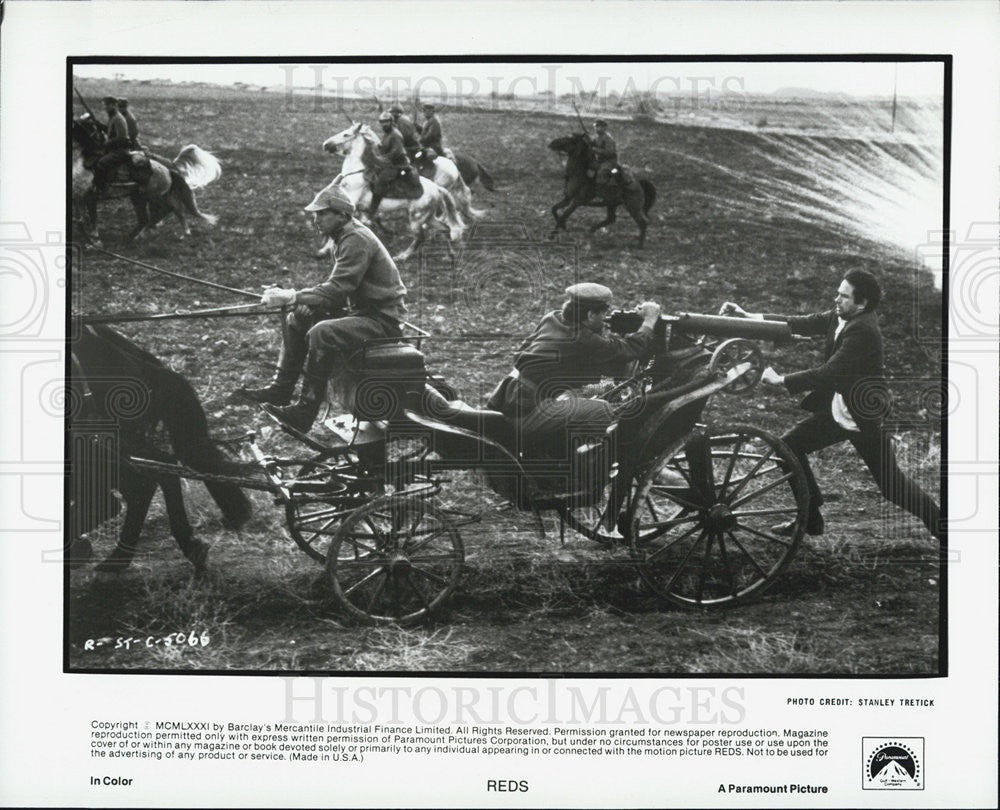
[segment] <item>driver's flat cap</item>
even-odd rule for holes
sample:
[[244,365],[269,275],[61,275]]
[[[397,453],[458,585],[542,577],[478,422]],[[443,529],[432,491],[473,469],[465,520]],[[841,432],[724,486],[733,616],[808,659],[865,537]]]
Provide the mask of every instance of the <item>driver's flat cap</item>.
[[304,210],[313,212],[330,209],[351,214],[355,213],[355,206],[348,195],[338,185],[330,184],[316,195],[314,199]]
[[595,283],[586,282],[572,285],[565,290],[566,295],[574,302],[585,304],[610,304],[613,297],[612,291],[607,287],[603,285]]

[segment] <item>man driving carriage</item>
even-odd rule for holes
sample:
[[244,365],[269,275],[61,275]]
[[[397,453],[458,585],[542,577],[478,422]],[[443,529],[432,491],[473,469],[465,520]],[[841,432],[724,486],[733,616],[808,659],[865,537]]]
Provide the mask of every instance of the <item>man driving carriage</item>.
[[370,208],[370,216],[375,216],[382,199],[386,197],[418,199],[423,193],[419,175],[410,164],[402,135],[394,126],[393,115],[389,112],[382,112],[379,116],[379,122],[383,132],[383,136],[377,150],[378,164],[371,179],[372,197]]
[[102,99],[108,119],[105,153],[93,167],[94,181],[94,191],[99,196],[105,192],[116,168],[120,165],[130,165],[130,157],[131,139],[129,134],[127,121],[120,112],[118,99],[110,95]]
[[621,336],[607,332],[604,321],[614,294],[606,286],[594,283],[579,283],[566,288],[567,299],[561,309],[547,313],[517,352],[513,370],[498,384],[487,404],[489,408],[500,411],[518,426],[522,446],[532,448],[532,455],[566,459],[568,435],[572,433],[600,434],[613,422],[613,412],[609,402],[574,395],[572,390],[599,381],[602,376],[619,374],[627,364],[650,357],[654,347],[654,329],[662,310],[657,303],[645,302],[638,307],[643,322],[634,333]]
[[[402,336],[401,324],[406,312],[404,301],[406,291],[397,268],[385,247],[371,231],[353,217],[355,207],[345,192],[337,186],[331,185],[319,192],[305,210],[312,213],[316,227],[335,243],[335,265],[328,280],[310,289],[298,290],[271,288],[264,291],[263,304],[295,306],[284,321],[282,335],[283,343],[276,374],[269,385],[260,389],[242,389],[238,393],[245,398],[261,403],[268,412],[286,424],[303,433],[310,429],[325,398],[327,382],[367,340]],[[289,404],[300,373],[304,376],[300,396],[294,404]]]

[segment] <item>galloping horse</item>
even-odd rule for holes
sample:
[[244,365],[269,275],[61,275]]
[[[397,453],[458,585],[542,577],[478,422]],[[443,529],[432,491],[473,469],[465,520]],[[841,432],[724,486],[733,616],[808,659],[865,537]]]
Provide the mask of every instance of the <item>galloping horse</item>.
[[[221,176],[221,165],[211,153],[192,144],[184,147],[173,161],[154,155],[150,157],[140,151],[132,152],[132,167],[139,168],[148,162],[149,177],[141,182],[115,183],[107,191],[106,198],[129,196],[136,213],[137,224],[127,238],[133,240],[148,227],[154,226],[172,211],[180,220],[185,237],[191,232],[185,216],[185,211],[214,226],[217,218],[199,211],[193,192],[213,182]],[[72,153],[72,188],[74,205],[82,212],[78,219],[88,239],[98,240],[96,206],[98,200],[94,184],[94,174],[87,166],[100,155],[102,137],[95,121],[86,114],[73,122],[71,129]]]
[[567,155],[563,198],[551,208],[556,224],[553,233],[563,230],[570,215],[580,206],[603,207],[607,209],[606,219],[590,227],[590,233],[615,222],[617,206],[624,205],[639,227],[639,248],[644,245],[648,219],[646,215],[656,199],[656,189],[650,181],[643,179],[624,187],[614,182],[609,188],[598,192],[592,172],[596,167],[593,162],[589,139],[586,135],[578,134],[555,139],[549,145],[549,149]]
[[[438,185],[451,193],[462,216],[469,220],[482,217],[484,212],[472,206],[471,197],[471,192],[455,162],[446,156],[438,155],[431,166],[432,172],[428,178]],[[420,149],[413,156],[413,163],[423,176],[427,177],[423,169],[424,159],[424,150]]]
[[454,158],[452,159],[465,183],[471,188],[477,178],[487,191],[495,191],[495,185],[492,177],[485,167],[475,158],[465,153],[453,151]]
[[[421,177],[422,196],[416,200],[387,198],[382,201],[380,210],[407,210],[409,229],[414,241],[394,259],[407,260],[426,240],[428,231],[434,229],[446,229],[449,235],[448,252],[453,255],[453,244],[461,240],[466,226],[458,211],[455,200],[451,193],[427,178]],[[372,168],[377,161],[375,148],[379,141],[373,130],[366,125],[356,123],[327,139],[322,146],[325,151],[345,156],[341,172],[336,181],[361,212],[371,205],[371,189],[365,177],[366,169]],[[321,250],[320,255],[332,249],[329,241]]]
[[[106,326],[82,326],[78,338],[71,343],[72,358],[68,400],[70,449],[69,537],[73,562],[78,563],[92,554],[89,540],[82,536],[119,513],[122,506],[111,491],[117,489],[125,503],[125,516],[117,546],[97,568],[101,571],[119,570],[129,565],[135,553],[138,537],[157,486],[163,491],[171,531],[184,555],[200,570],[205,566],[209,547],[195,538],[186,514],[179,477],[138,469],[128,460],[131,455],[163,462],[179,461],[203,473],[225,473],[232,467],[209,436],[205,412],[189,382],[149,353]],[[251,506],[245,494],[235,484],[206,481],[207,489],[221,509],[227,526],[238,528],[250,518]],[[173,452],[162,449],[154,434],[160,424],[164,426]],[[102,443],[97,434],[115,438]]]

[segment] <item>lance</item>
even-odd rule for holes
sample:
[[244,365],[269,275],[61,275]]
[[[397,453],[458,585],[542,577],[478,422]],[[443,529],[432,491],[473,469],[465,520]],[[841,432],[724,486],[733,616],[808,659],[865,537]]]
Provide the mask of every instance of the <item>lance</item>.
[[85,110],[99,127],[106,130],[107,127],[98,119],[91,109],[78,89],[74,86],[74,91],[79,99]]
[[587,129],[583,121],[576,104],[575,100],[572,100],[572,104],[578,121],[581,127],[583,134],[587,136]]
[[183,319],[209,318],[216,317],[238,317],[261,316],[288,312],[288,307],[265,307],[259,304],[247,304],[191,310],[181,309],[169,312],[151,314],[147,313],[111,313],[104,315],[93,315],[77,316],[78,321],[88,325],[138,322]]

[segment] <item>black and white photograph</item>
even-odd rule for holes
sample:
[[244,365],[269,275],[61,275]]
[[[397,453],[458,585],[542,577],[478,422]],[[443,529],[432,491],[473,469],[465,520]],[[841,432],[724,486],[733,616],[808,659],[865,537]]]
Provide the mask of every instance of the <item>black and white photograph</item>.
[[[78,270],[72,275],[68,638],[68,669],[697,674],[941,674],[941,657],[942,269],[930,238],[943,231],[946,65],[939,60],[853,61],[612,61],[427,63],[72,63],[71,203]],[[176,624],[210,643],[165,643]],[[137,647],[122,657],[119,637]]]
[[0,366],[8,395],[0,415],[0,572],[0,806],[690,807],[995,807],[1000,265],[997,6],[987,2],[439,2],[7,2],[0,18]]

